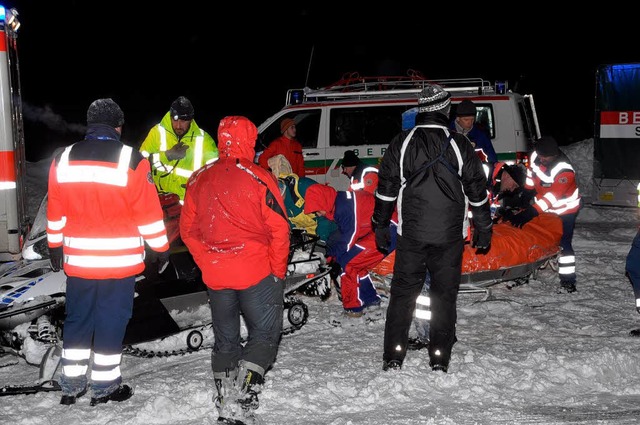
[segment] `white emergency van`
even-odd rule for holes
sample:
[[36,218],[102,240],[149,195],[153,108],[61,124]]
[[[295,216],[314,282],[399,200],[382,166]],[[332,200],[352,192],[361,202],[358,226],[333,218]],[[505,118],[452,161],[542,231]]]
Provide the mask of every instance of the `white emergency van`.
[[391,139],[402,130],[402,113],[417,106],[418,96],[426,83],[439,84],[452,94],[452,113],[454,117],[456,104],[465,99],[471,99],[477,106],[476,121],[487,130],[499,160],[510,163],[527,162],[534,141],[541,136],[532,95],[524,95],[509,91],[506,83],[499,82],[494,84],[480,78],[472,78],[437,80],[426,79],[417,71],[410,71],[407,76],[395,77],[361,77],[357,74],[348,74],[336,83],[317,89],[291,89],[287,91],[285,106],[258,127],[259,133],[256,149],[259,153],[272,141],[280,136],[280,121],[285,118],[293,118],[296,123],[298,141],[302,144],[306,175],[321,183],[327,183],[339,190],[346,190],[348,182],[347,177],[341,174],[341,160],[346,150],[354,150],[364,163],[378,165]]

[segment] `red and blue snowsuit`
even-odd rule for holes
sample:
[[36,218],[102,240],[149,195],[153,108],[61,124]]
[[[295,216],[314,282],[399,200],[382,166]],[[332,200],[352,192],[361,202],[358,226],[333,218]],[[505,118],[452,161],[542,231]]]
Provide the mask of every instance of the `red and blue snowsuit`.
[[[380,299],[369,274],[369,270],[376,266],[386,255],[377,250],[375,242],[375,235],[371,226],[371,219],[375,204],[375,197],[370,193],[364,190],[352,191],[338,191],[326,185],[317,184],[311,186],[307,189],[305,202],[305,213],[309,214],[317,211],[325,211],[327,218],[336,222],[338,229],[329,238],[327,242],[327,256],[334,257],[336,261],[342,268],[341,281],[342,304],[345,310],[358,312],[369,306],[379,304]],[[395,226],[392,226],[392,239],[390,253],[395,247]]]

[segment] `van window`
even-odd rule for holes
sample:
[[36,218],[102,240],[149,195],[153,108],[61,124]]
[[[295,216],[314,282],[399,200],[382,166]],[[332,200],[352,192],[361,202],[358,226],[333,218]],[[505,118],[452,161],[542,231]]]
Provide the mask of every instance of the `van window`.
[[330,146],[355,146],[378,145],[387,145],[402,129],[402,113],[412,105],[396,106],[389,106],[332,108],[330,112]]
[[[476,118],[475,122],[480,128],[484,129],[491,139],[495,139],[495,121],[494,116],[493,109],[491,104],[482,104],[474,102],[476,106]],[[456,116],[456,112],[457,104],[452,104],[450,114],[451,118]]]
[[318,134],[320,126],[321,109],[308,109],[301,111],[291,112],[281,116],[260,133],[258,137],[258,141],[256,145],[256,151],[263,151],[272,141],[281,136],[280,129],[280,124],[283,119],[288,118],[292,118],[296,123],[296,138],[301,144],[304,149],[312,149],[317,148],[318,140]]

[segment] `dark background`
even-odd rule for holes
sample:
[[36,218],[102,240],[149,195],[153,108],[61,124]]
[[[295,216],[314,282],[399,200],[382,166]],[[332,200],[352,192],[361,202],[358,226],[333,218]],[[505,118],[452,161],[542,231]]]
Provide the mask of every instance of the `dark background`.
[[386,7],[352,6],[339,3],[298,1],[295,5],[280,4],[218,3],[185,0],[173,3],[139,4],[133,1],[5,1],[6,8],[16,7],[22,25],[18,34],[27,159],[33,161],[48,157],[54,149],[81,139],[88,105],[98,97],[112,97],[126,112],[123,140],[137,148],[150,128],[162,118],[175,98],[185,94],[195,106],[197,123],[217,140],[217,124],[225,115],[245,115],[258,125],[284,105],[287,88],[321,87],[339,80],[344,73],[357,72],[362,76],[405,75],[408,69],[420,70],[428,79],[478,77],[488,80],[508,80],[509,88],[534,95],[542,133],[553,136],[563,145],[593,136],[595,70],[598,64],[640,61],[640,51],[635,45],[633,14],[619,10],[581,10],[579,22],[573,10],[563,14],[551,7],[536,5],[524,13],[486,6],[477,9],[455,2],[438,10],[426,4],[390,4]]

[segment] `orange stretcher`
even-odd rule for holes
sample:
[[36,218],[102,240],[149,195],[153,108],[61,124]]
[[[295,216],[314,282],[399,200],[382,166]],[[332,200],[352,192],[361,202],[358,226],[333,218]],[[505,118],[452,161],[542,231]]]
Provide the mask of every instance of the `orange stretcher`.
[[[499,223],[494,225],[491,246],[490,250],[485,254],[477,254],[476,249],[467,244],[463,252],[461,290],[486,287],[504,281],[526,279],[546,262],[556,257],[560,250],[559,244],[562,236],[562,221],[556,214],[542,213],[520,228],[514,227],[508,223]],[[371,271],[383,277],[393,275],[393,266],[395,259],[395,250]]]

